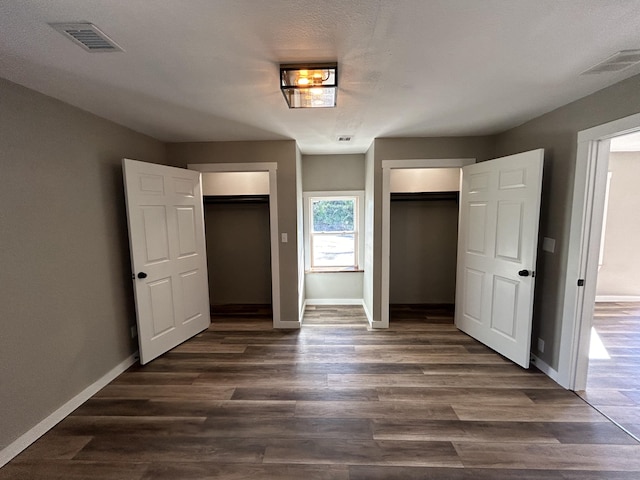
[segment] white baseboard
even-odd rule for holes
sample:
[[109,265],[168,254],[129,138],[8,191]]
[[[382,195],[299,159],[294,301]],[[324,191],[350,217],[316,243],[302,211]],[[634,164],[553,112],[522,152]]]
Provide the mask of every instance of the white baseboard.
[[5,465],[75,410],[137,361],[139,357],[137,351],[106,374],[67,402],[47,417],[25,433],[9,445],[0,451],[0,468]]
[[531,354],[532,359],[531,363],[537,368],[557,383],[559,383],[559,376],[558,371],[549,366],[548,364],[535,355]]
[[373,323],[373,318],[369,310],[368,309],[366,304],[364,300],[362,300],[362,306],[364,310],[366,317],[369,323],[369,328],[371,328]]
[[277,321],[279,322],[274,322],[274,328],[277,329],[298,329],[302,326],[300,321]]
[[304,314],[307,304],[307,300],[303,300],[305,301],[302,303],[301,311],[300,309],[299,316],[299,321],[300,325],[302,325],[304,318]]
[[601,302],[640,302],[640,296],[622,295],[602,295],[600,296],[596,296],[595,301],[596,303]]
[[310,305],[310,306],[317,305],[363,305],[363,299],[349,299],[341,298],[339,299],[307,299],[305,302],[305,306]]

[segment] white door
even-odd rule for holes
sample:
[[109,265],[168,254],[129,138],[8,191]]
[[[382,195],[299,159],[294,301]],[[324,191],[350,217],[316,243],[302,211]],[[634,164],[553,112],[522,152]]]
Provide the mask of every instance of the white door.
[[207,269],[200,172],[124,159],[123,166],[134,287],[141,363],[145,364],[207,328],[210,322]]
[[539,216],[542,181],[543,150],[536,150],[463,167],[460,200],[460,228],[459,232],[455,323],[458,328],[523,367],[528,369],[530,357],[531,331]]

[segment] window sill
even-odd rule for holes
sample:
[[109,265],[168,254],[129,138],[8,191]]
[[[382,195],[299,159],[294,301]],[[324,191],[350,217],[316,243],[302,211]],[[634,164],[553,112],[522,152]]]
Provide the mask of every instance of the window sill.
[[326,268],[320,268],[305,270],[305,274],[326,273],[356,273],[360,272],[361,273],[365,271],[354,267],[328,267]]

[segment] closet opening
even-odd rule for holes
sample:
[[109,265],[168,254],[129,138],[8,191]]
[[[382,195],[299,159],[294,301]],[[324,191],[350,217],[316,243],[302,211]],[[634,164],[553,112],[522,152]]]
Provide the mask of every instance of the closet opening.
[[269,210],[269,195],[207,195],[203,197],[208,270],[209,274],[209,292],[212,316],[244,316],[272,318],[272,299]]
[[454,314],[457,246],[458,236],[458,211],[459,191],[429,191],[425,192],[390,192],[390,253],[389,306],[391,319],[408,318],[423,318],[431,323],[452,323]]

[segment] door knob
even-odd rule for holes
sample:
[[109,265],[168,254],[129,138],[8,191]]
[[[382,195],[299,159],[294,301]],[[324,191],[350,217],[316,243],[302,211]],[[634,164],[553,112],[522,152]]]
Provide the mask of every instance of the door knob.
[[531,273],[527,270],[525,269],[518,271],[518,275],[524,277],[528,277],[530,274]]
[[147,278],[147,274],[144,272],[139,272],[137,276],[140,280],[141,279]]

